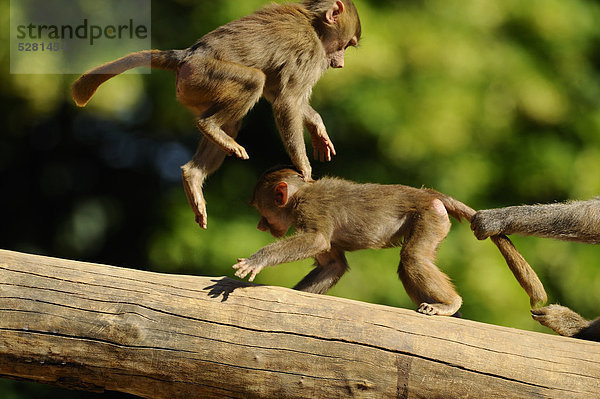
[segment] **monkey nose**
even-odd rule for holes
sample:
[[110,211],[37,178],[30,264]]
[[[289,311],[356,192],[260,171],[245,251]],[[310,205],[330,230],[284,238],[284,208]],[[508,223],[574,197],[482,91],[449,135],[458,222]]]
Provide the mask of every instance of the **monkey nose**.
[[265,226],[261,223],[260,222],[257,226],[257,228],[259,231],[264,232],[268,231],[268,227]]
[[339,69],[344,67],[344,62],[342,61],[337,61],[333,60],[330,64],[330,67],[337,69]]

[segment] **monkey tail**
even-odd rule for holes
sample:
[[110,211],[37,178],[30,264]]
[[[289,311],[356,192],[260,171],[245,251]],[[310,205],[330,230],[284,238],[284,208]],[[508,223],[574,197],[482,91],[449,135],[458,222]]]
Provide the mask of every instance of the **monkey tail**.
[[530,298],[530,304],[532,308],[537,308],[543,306],[547,300],[547,295],[543,286],[537,275],[528,263],[519,252],[508,237],[504,235],[497,235],[489,237],[499,249],[511,271],[523,289],[526,291]]
[[476,211],[467,205],[449,196],[432,189],[423,189],[432,194],[442,202],[448,213],[459,221],[462,221],[463,218],[470,222],[473,217],[476,213]]
[[170,50],[166,51],[156,50],[146,50],[144,51],[134,52],[116,60],[101,65],[88,71],[79,77],[72,85],[72,96],[76,104],[81,107],[85,106],[89,101],[99,86],[106,81],[111,78],[130,69],[141,66],[148,66],[155,68],[169,70],[175,70],[185,54],[185,50]]
[[[508,237],[504,235],[498,235],[489,237],[498,248],[505,260],[511,271],[521,286],[526,292],[530,298],[530,304],[532,308],[538,308],[547,302],[547,296],[543,285],[535,272],[524,258],[519,252]],[[435,195],[444,205],[449,214],[456,218],[459,222],[463,217],[470,222],[475,214],[477,212],[465,204],[449,196],[430,189],[425,190]]]

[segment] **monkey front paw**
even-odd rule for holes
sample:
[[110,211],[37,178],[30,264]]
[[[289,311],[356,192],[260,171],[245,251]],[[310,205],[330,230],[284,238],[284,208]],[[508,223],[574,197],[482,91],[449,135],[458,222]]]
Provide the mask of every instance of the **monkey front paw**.
[[300,173],[303,180],[303,181],[308,182],[313,182],[314,180],[312,177],[312,169],[309,163],[308,165],[302,166],[296,166]]
[[308,175],[304,175],[303,173],[302,177],[303,181],[308,182],[313,182],[315,181],[310,174]]
[[314,159],[319,160],[322,162],[331,161],[332,157],[336,155],[336,152],[332,142],[329,137],[325,126],[319,114],[315,112],[306,122],[306,127],[310,134],[313,148],[314,150]]
[[252,282],[255,278],[258,273],[265,267],[263,266],[256,265],[248,259],[242,258],[238,258],[238,263],[237,263],[231,267],[237,270],[235,274],[238,278],[244,279],[249,273],[250,275],[248,281]]
[[332,142],[329,138],[326,133],[323,135],[311,135],[314,152],[314,159],[319,160],[322,162],[328,161],[328,162],[332,160],[332,157],[336,155],[336,152]]

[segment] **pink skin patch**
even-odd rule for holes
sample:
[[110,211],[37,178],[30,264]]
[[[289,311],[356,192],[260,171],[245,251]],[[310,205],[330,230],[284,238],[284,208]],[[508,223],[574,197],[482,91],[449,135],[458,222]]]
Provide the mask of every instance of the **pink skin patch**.
[[432,208],[441,216],[448,216],[447,211],[441,200],[437,199],[434,199],[432,202]]

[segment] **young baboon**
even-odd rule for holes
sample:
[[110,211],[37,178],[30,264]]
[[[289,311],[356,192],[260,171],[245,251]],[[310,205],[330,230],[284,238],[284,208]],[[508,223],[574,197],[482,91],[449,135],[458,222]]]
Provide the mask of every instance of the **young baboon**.
[[247,151],[235,141],[241,120],[263,95],[271,103],[284,145],[293,163],[307,180],[311,180],[311,169],[303,138],[303,125],[310,132],[316,158],[329,161],[336,152],[320,116],[308,103],[312,88],[327,68],[343,68],[345,51],[350,46],[357,46],[361,36],[361,26],[358,14],[352,0],[305,0],[298,3],[269,5],[250,15],[229,23],[205,35],[188,49],[163,51],[155,50],[137,52],[87,71],[72,85],[72,95],[77,105],[84,107],[101,84],[116,75],[135,67],[142,66],[176,71],[176,98],[196,115],[196,125],[204,137],[191,161],[182,167],[183,183],[187,198],[196,216],[196,222],[204,229],[207,225],[206,205],[202,190],[203,181],[220,166],[226,154],[248,159]]
[[[495,234],[515,234],[528,235],[595,244],[600,244],[600,197],[585,201],[575,201],[564,203],[516,206],[496,209],[482,210],[476,213],[471,222],[471,227],[478,239],[484,239]],[[600,341],[600,318],[591,322],[584,319],[578,314],[566,307],[557,305],[551,305],[546,307],[532,310],[533,318],[561,335],[596,341]]]
[[[449,214],[458,219],[471,219],[476,212],[466,205],[446,195],[430,189],[418,189],[401,185],[360,184],[336,178],[327,178],[306,182],[298,171],[285,168],[268,172],[260,178],[255,188],[252,203],[261,215],[257,228],[278,238],[283,237],[291,226],[295,225],[295,234],[264,247],[248,258],[240,258],[233,268],[237,269],[236,276],[243,278],[250,274],[250,282],[264,267],[313,257],[317,267],[293,288],[314,293],[326,293],[349,268],[343,252],[369,248],[386,248],[402,246],[398,274],[410,298],[419,306],[417,311],[430,315],[454,315],[461,306],[462,300],[447,276],[434,264],[438,246],[450,230]],[[546,295],[537,276],[506,237],[494,235],[493,240],[505,257],[515,275],[530,296],[532,305],[546,301]]]

